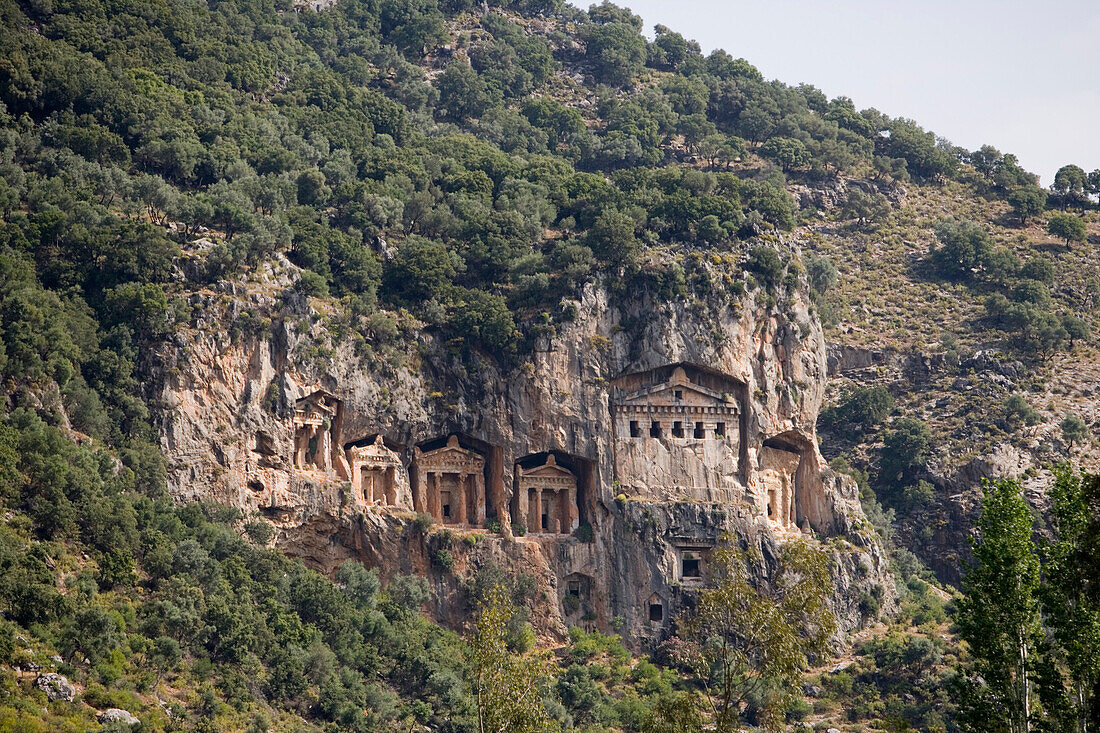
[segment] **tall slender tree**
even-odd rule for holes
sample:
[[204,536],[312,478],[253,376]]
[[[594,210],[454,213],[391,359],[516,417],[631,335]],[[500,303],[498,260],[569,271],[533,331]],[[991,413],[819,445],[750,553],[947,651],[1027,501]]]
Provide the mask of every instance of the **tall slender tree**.
[[1055,470],[1056,479],[1050,495],[1055,538],[1045,549],[1044,580],[1042,588],[1042,599],[1047,624],[1051,631],[1058,664],[1053,668],[1063,680],[1058,686],[1068,694],[1071,720],[1062,721],[1062,728],[1080,733],[1097,730],[1100,716],[1100,594],[1095,547],[1090,547],[1100,535],[1100,522],[1095,517],[1096,508],[1100,505],[1100,476],[1091,475],[1079,476],[1066,465]]
[[1032,536],[1033,520],[1019,483],[1004,479],[985,483],[981,514],[977,524],[978,535],[971,539],[975,563],[963,580],[964,598],[960,601],[957,620],[961,636],[969,646],[972,662],[965,684],[967,693],[961,703],[961,716],[968,729],[978,731],[1007,731],[1011,733],[1029,733],[1033,726],[1033,691],[1031,681],[1037,663],[1036,649],[1041,636],[1039,598],[1040,562]]

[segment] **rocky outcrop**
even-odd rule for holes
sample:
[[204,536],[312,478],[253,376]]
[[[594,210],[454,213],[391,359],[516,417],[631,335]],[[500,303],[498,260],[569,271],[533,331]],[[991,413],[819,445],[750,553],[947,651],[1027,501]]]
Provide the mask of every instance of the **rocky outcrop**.
[[108,725],[118,723],[125,725],[131,726],[140,724],[140,720],[130,712],[119,708],[108,708],[99,713],[96,720],[103,725]]
[[[459,579],[489,561],[534,577],[547,607],[537,617],[544,633],[558,634],[570,623],[624,628],[630,641],[656,639],[670,630],[682,595],[684,566],[696,573],[711,546],[727,533],[773,549],[788,536],[845,537],[852,550],[837,564],[838,609],[849,627],[860,622],[852,612],[857,597],[877,585],[892,593],[885,558],[869,537],[854,485],[827,469],[816,444],[815,425],[825,389],[826,361],[821,329],[801,291],[794,290],[776,307],[759,290],[732,302],[659,303],[645,292],[615,299],[593,284],[567,309],[576,315],[516,364],[446,342],[430,331],[389,347],[385,360],[348,341],[336,343],[308,303],[276,312],[269,287],[237,285],[230,294],[195,293],[191,300],[196,317],[179,335],[162,371],[163,444],[170,461],[169,486],[178,498],[214,500],[266,518],[278,528],[277,545],[327,571],[349,557],[380,568],[384,576],[415,571],[434,579],[436,616],[459,626],[466,616]],[[271,318],[271,329],[230,340],[225,329],[246,311]],[[480,539],[448,550],[454,566],[437,562],[439,546],[473,534]]]
[[75,686],[63,675],[53,672],[40,674],[35,680],[35,687],[44,692],[49,700],[54,701],[60,700],[70,702],[74,701],[77,690]]

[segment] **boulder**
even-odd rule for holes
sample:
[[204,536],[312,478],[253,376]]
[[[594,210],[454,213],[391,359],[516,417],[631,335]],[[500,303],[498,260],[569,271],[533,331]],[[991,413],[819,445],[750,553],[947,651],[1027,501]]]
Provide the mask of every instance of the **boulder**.
[[97,719],[100,724],[123,723],[127,725],[136,725],[140,723],[139,719],[131,713],[125,710],[117,708],[108,708],[97,715]]
[[67,702],[72,702],[76,694],[76,688],[66,677],[58,673],[46,673],[38,676],[35,681],[35,686],[44,692],[51,701],[63,700]]

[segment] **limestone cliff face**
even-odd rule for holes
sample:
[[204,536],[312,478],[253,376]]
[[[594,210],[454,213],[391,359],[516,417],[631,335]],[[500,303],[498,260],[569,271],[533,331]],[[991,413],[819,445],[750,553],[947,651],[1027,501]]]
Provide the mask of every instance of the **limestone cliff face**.
[[[388,574],[418,572],[435,582],[435,614],[457,626],[468,616],[460,580],[488,560],[536,578],[539,630],[559,635],[569,623],[620,629],[633,644],[658,640],[674,629],[676,613],[704,576],[707,551],[727,533],[760,547],[765,577],[783,539],[806,533],[827,539],[837,562],[837,612],[848,629],[859,623],[855,598],[879,585],[892,595],[884,554],[869,538],[853,483],[828,470],[817,447],[814,428],[827,376],[821,328],[797,289],[773,306],[760,290],[733,301],[659,304],[646,293],[612,297],[593,284],[571,306],[577,315],[515,365],[451,344],[424,330],[381,357],[357,349],[350,340],[335,344],[322,316],[303,300],[277,313],[269,282],[229,286],[224,293],[194,293],[195,320],[179,334],[162,372],[163,444],[170,461],[170,487],[178,498],[216,500],[265,517],[279,528],[278,545],[326,571],[353,557]],[[233,340],[226,333],[244,314],[252,324],[266,316],[272,325]],[[499,535],[481,529],[494,518],[502,525]]]

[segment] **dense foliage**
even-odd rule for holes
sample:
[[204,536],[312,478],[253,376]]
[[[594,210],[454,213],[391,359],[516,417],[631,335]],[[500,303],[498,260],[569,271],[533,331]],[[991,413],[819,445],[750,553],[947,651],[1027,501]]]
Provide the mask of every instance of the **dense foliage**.
[[[900,185],[962,184],[1009,205],[1020,228],[1037,219],[1069,249],[1089,241],[1082,213],[1100,192],[1100,172],[1064,166],[1047,192],[1009,155],[988,146],[968,153],[907,120],[764,78],[750,63],[720,50],[704,55],[697,44],[660,25],[647,41],[640,17],[607,1],[582,11],[556,0],[344,0],[314,13],[288,0],[0,0],[0,505],[0,729],[87,730],[95,708],[122,707],[141,714],[146,729],[467,730],[503,727],[696,731],[710,718],[775,724],[807,715],[794,694],[811,646],[798,636],[794,616],[822,600],[791,580],[799,608],[751,589],[735,563],[700,607],[701,647],[674,638],[651,660],[634,660],[617,639],[574,629],[557,665],[531,653],[518,580],[505,599],[490,567],[470,585],[470,609],[483,609],[470,645],[418,613],[428,593],[424,580],[399,576],[383,588],[376,574],[350,563],[331,581],[267,548],[272,526],[219,507],[174,506],[167,496],[150,389],[139,377],[177,327],[203,315],[183,294],[249,276],[289,274],[273,317],[294,320],[315,297],[333,314],[332,329],[369,350],[424,327],[452,344],[512,360],[577,312],[567,302],[597,278],[614,294],[648,292],[661,301],[761,296],[771,305],[805,285],[824,321],[838,317],[828,299],[839,272],[825,257],[790,257],[778,237],[819,213],[797,204],[788,186],[848,189],[834,213],[867,234],[888,219]],[[1062,477],[1056,499],[1058,531],[1037,597],[1051,612],[1035,635],[1046,663],[1035,691],[1044,715],[1065,725],[1095,717],[1096,600],[1091,594],[1094,482]],[[1022,355],[1045,359],[1089,336],[1088,325],[1061,297],[1048,259],[1021,259],[977,223],[949,218],[931,223],[937,239],[924,274],[986,295],[986,322]],[[939,730],[953,724],[942,681],[944,607],[911,566],[899,586],[914,627],[860,647],[855,668],[821,676],[823,712],[845,699],[849,718]],[[908,416],[884,427],[877,478],[884,511],[863,481],[873,522],[886,533],[891,515],[928,502],[924,463],[933,447],[927,425]],[[893,395],[876,387],[851,390],[824,419],[834,429],[873,437],[893,410]],[[711,622],[722,601],[777,622],[769,639],[786,646],[782,660],[739,648],[743,631]],[[77,705],[50,703],[10,669],[57,668],[82,686]],[[1002,409],[1012,429],[1039,420],[1022,396],[1012,395]],[[1062,425],[1067,445],[1082,443],[1088,426],[1073,414]],[[227,336],[271,324],[244,314]],[[872,619],[882,597],[867,596],[859,610]],[[716,715],[716,690],[731,690],[725,710]],[[168,688],[178,693],[162,706],[151,701]],[[823,581],[819,561],[801,579]]]

